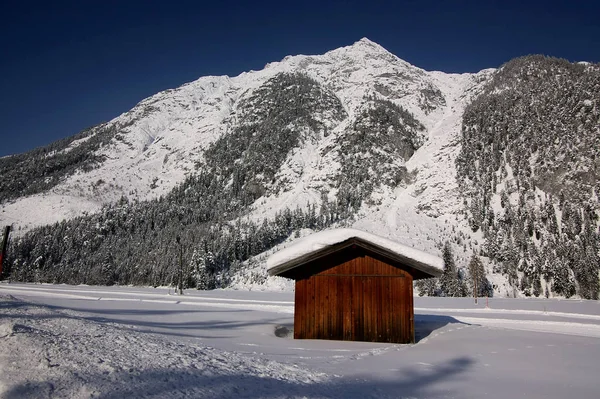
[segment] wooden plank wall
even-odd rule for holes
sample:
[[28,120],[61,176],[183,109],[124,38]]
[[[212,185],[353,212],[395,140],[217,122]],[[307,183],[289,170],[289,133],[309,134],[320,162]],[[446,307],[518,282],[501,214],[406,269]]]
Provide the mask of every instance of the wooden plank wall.
[[315,275],[296,281],[294,337],[298,339],[321,339],[405,343],[414,342],[414,323],[412,289],[412,276],[405,271],[367,255],[363,255],[324,270]]

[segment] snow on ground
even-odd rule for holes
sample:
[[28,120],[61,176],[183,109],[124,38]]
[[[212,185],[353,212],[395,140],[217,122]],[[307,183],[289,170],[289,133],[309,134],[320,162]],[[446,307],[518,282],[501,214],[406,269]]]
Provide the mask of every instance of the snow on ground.
[[[100,397],[104,398],[141,397],[205,397],[209,398],[230,397],[274,397],[303,396],[305,392],[311,392],[311,384],[325,380],[324,374],[261,358],[253,358],[194,344],[186,344],[112,323],[94,322],[81,317],[74,311],[57,311],[47,307],[28,304],[4,295],[0,300],[3,311],[0,338],[2,393],[5,398],[47,397],[56,398],[77,398]],[[288,393],[283,393],[279,384],[287,387]]]
[[228,398],[232,397],[267,398],[498,398],[515,397],[540,398],[597,398],[597,360],[600,356],[600,304],[592,301],[531,299],[527,300],[492,299],[475,304],[468,298],[415,298],[415,323],[417,343],[413,345],[307,340],[293,340],[290,335],[293,328],[293,292],[205,291],[188,291],[181,297],[168,288],[101,287],[12,284],[2,283],[0,289],[0,394],[2,398],[44,397],[56,398],[185,397]]

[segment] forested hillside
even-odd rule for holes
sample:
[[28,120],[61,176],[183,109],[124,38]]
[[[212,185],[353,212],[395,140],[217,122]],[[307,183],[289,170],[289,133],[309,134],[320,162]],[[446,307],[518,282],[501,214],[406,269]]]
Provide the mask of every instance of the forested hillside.
[[338,137],[336,145],[341,165],[337,178],[338,196],[339,200],[346,204],[347,209],[352,213],[357,212],[361,206],[363,201],[368,199],[375,188],[383,184],[392,187],[405,184],[410,177],[404,164],[422,144],[422,133],[425,128],[412,114],[390,101],[371,98],[367,98],[354,122],[348,129],[346,133]]
[[119,133],[123,126],[113,125],[100,125],[84,130],[78,134],[26,153],[0,158],[0,202],[42,192],[54,187],[63,179],[79,171],[88,171],[96,167],[104,161],[105,157],[96,153],[98,149],[107,144]]
[[474,231],[481,229],[486,240],[482,252],[494,261],[495,270],[508,276],[510,283],[528,295],[549,295],[553,293],[569,297],[577,293],[585,298],[598,299],[599,291],[600,236],[598,231],[600,210],[598,198],[600,191],[600,65],[574,64],[564,60],[540,56],[529,56],[513,60],[502,66],[480,96],[464,111],[461,150],[457,163],[458,180],[467,206],[469,224]]

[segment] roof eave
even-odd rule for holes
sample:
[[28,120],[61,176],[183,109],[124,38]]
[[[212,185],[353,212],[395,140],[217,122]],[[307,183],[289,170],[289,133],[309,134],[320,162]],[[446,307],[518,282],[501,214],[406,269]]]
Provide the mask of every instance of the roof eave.
[[388,258],[407,265],[432,277],[438,277],[442,274],[441,270],[433,266],[402,255],[357,237],[352,237],[342,242],[332,245],[327,246],[323,248],[283,263],[268,270],[269,276],[275,276],[280,275],[288,271],[299,267],[350,246],[356,245]]

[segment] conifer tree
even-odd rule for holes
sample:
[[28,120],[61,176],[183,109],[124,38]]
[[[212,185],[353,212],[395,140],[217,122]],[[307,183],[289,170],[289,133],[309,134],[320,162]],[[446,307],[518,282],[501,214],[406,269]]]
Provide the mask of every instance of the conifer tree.
[[450,243],[447,240],[444,245],[443,252],[444,268],[443,273],[439,280],[441,293],[443,296],[456,297],[462,296],[463,291],[458,271],[454,261],[454,257]]
[[491,288],[485,274],[485,270],[483,264],[478,256],[474,253],[472,256],[468,266],[469,272],[471,276],[471,279],[473,291],[473,296],[476,298],[483,295],[489,295],[491,290],[489,289]]
[[195,273],[194,277],[196,282],[196,288],[200,290],[205,290],[209,288],[209,279],[210,277],[206,269],[205,258],[205,252],[200,248],[195,250],[192,256],[191,264],[191,268]]
[[439,295],[439,278],[428,278],[426,279],[422,279],[415,282],[415,286],[418,290],[419,296],[424,296],[426,295],[431,297]]

